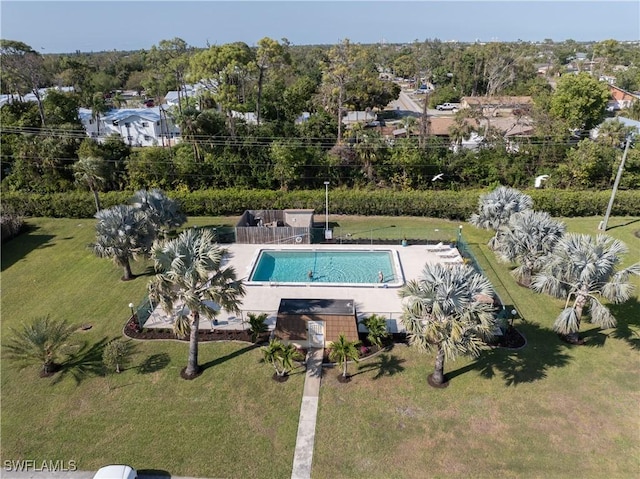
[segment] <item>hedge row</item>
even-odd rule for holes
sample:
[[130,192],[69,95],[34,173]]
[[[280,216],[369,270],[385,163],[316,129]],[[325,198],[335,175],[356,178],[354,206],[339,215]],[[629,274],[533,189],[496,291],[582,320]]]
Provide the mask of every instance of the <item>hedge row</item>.
[[[363,190],[335,189],[329,192],[329,214],[408,216],[421,216],[465,220],[476,210],[480,195],[490,190],[473,190],[455,191],[443,190],[402,192],[382,190],[371,191]],[[239,215],[246,209],[275,209],[296,208],[313,209],[318,213],[323,213],[325,206],[325,191],[296,191],[288,192],[265,190],[247,190],[229,189],[225,190],[174,191],[165,193],[181,203],[183,211],[189,216],[216,216]],[[89,218],[96,213],[91,193],[76,192],[45,194],[34,194],[18,192],[3,192],[1,198],[3,207],[12,208],[25,216]],[[524,191],[533,197],[535,209],[545,211],[554,216],[575,217],[605,215],[611,191],[574,191],[545,189]],[[618,191],[611,215],[620,216],[640,216],[640,191]],[[103,208],[127,202],[134,192],[109,192],[99,194]]]

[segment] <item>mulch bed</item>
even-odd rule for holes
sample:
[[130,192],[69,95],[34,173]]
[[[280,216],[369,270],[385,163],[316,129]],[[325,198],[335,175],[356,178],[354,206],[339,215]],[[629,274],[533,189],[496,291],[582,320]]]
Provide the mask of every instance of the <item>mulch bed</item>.
[[522,347],[526,345],[526,340],[516,328],[510,325],[498,342],[497,346],[512,349],[517,349]]
[[[130,338],[146,340],[162,340],[171,339],[176,340],[189,341],[189,337],[183,338],[178,338],[172,329],[158,328],[139,328],[135,320],[131,318],[124,328],[125,335]],[[199,330],[198,337],[199,342],[218,341],[227,341],[234,340],[239,341],[252,342],[250,332],[246,330],[213,329],[215,330]],[[256,342],[259,343],[268,341],[269,333],[264,333],[258,337]]]

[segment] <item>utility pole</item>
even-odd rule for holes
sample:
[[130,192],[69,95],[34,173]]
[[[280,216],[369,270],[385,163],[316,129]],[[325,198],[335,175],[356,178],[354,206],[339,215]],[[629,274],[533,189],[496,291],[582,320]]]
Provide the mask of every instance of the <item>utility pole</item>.
[[626,141],[626,143],[622,159],[618,169],[611,196],[604,219],[599,225],[598,229],[602,231],[607,231],[607,225],[610,215],[615,197],[621,177],[623,171],[626,158],[629,148],[632,135],[628,135]]
[[425,92],[423,109],[421,119],[421,124],[419,142],[419,146],[424,149],[426,145],[426,141],[428,134],[428,105],[430,93],[429,92]]

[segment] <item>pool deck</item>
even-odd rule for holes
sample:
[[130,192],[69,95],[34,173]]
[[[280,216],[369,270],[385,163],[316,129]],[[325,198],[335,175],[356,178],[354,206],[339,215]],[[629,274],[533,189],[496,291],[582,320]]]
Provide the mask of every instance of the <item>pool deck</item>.
[[[368,316],[375,313],[387,317],[390,332],[398,332],[403,330],[400,320],[402,309],[401,301],[398,295],[399,288],[377,284],[371,287],[320,286],[316,283],[301,283],[295,286],[266,283],[259,285],[251,284],[245,285],[246,294],[240,307],[242,313],[239,317],[222,309],[217,316],[218,322],[215,326],[212,321],[202,318],[200,322],[200,329],[236,329],[248,327],[246,317],[248,313],[268,313],[268,323],[271,330],[274,326],[281,298],[327,299],[353,299],[359,316]],[[400,245],[337,245],[319,244],[311,246],[315,249],[322,250],[338,249],[343,250],[392,250],[398,252],[405,281],[418,278],[426,263],[442,262],[446,259],[422,245],[411,245],[404,247]],[[239,244],[223,245],[230,253],[229,264],[234,267],[239,278],[246,282],[249,278],[250,270],[257,251],[264,248],[274,248],[274,245]],[[145,327],[167,328],[172,326],[172,319],[158,307],[153,312],[145,324]],[[309,249],[310,245],[285,245],[285,249]]]

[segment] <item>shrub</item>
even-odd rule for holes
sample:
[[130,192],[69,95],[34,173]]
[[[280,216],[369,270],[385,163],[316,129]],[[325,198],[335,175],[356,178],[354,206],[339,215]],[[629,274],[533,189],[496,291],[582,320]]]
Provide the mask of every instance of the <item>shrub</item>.
[[[422,216],[464,221],[475,211],[480,195],[490,190],[438,190],[416,191],[366,190],[337,188],[330,192],[331,214],[407,216]],[[166,194],[180,203],[182,211],[189,216],[218,216],[239,215],[248,209],[263,209],[308,208],[320,213],[324,211],[325,199],[324,190],[287,191],[228,189],[224,190],[167,191]],[[92,218],[96,212],[91,192],[74,192],[44,194],[17,192],[2,192],[2,205],[22,212],[26,216],[81,218]],[[570,217],[604,215],[611,194],[610,190],[598,191],[579,191],[542,189],[522,191],[533,198],[535,209],[546,211],[553,216]],[[612,212],[616,216],[640,216],[640,190],[622,190],[617,193]],[[120,191],[100,194],[104,208],[126,203],[131,196],[132,192]]]

